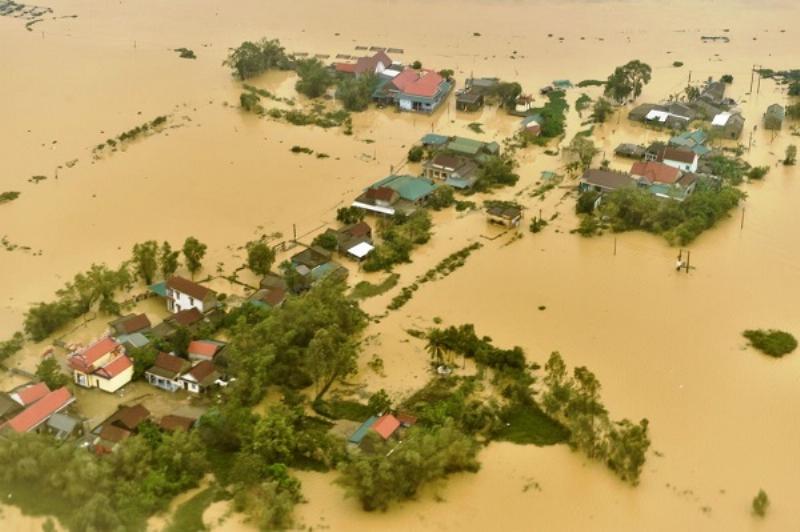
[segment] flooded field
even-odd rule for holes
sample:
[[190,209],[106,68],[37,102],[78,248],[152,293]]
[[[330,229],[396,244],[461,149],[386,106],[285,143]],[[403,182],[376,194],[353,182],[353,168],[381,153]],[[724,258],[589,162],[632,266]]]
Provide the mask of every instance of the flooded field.
[[[266,36],[280,39],[289,51],[335,55],[374,45],[403,48],[397,60],[456,70],[457,81],[471,74],[519,81],[531,93],[555,79],[605,79],[615,66],[636,58],[653,65],[653,79],[639,100],[656,100],[681,91],[688,80],[734,75],[729,94],[741,102],[749,131],[769,105],[787,98],[770,80],[761,81],[759,94],[749,94],[753,64],[777,69],[800,68],[797,24],[800,8],[795,1],[562,2],[486,0],[396,3],[376,0],[237,2],[235,7],[206,1],[104,3],[52,0],[53,16],[78,15],[40,22],[27,31],[24,21],[0,16],[0,61],[4,74],[0,89],[0,191],[19,190],[19,199],[0,206],[0,236],[31,250],[0,251],[0,340],[18,330],[30,303],[48,299],[64,282],[93,263],[117,264],[129,258],[132,244],[149,239],[170,240],[176,245],[191,234],[210,246],[204,273],[213,274],[220,261],[227,272],[244,262],[239,246],[259,235],[279,232],[309,242],[360,189],[402,164],[409,146],[427,131],[474,136],[467,124],[482,122],[486,140],[499,140],[515,132],[517,121],[491,108],[474,114],[456,112],[453,101],[430,117],[373,109],[354,116],[354,135],[260,119],[237,110],[240,86],[221,65],[229,47]],[[398,270],[402,287],[451,253],[476,240],[484,244],[460,270],[417,291],[407,305],[369,327],[360,378],[369,390],[386,389],[394,398],[403,397],[427,380],[427,354],[405,329],[430,327],[437,316],[446,324],[472,323],[501,346],[522,345],[532,361],[543,362],[551,351],[560,350],[569,365],[588,365],[603,383],[604,402],[615,417],[649,418],[653,446],[639,487],[632,488],[565,447],[539,448],[494,443],[481,452],[482,470],[475,475],[461,475],[386,513],[366,514],[333,483],[334,474],[301,473],[307,503],[296,510],[302,524],[335,530],[531,530],[794,530],[799,524],[793,508],[800,470],[800,429],[795,420],[800,400],[800,358],[768,359],[746,348],[740,331],[758,326],[800,332],[800,252],[794,224],[800,201],[800,173],[775,165],[789,143],[800,143],[786,128],[775,138],[758,126],[747,161],[772,168],[764,182],[743,186],[749,196],[742,209],[691,244],[693,271],[688,275],[673,271],[676,250],[654,235],[632,234],[586,239],[568,233],[577,226],[572,199],[553,189],[542,199],[529,197],[543,170],[559,170],[563,162],[537,148],[520,151],[520,184],[496,196],[525,204],[527,215],[559,216],[541,233],[514,240],[487,226],[482,213],[437,213],[434,237]],[[627,169],[630,162],[609,156],[619,142],[648,142],[666,136],[631,125],[623,117],[595,130],[593,138],[616,168]],[[169,128],[95,160],[91,152],[95,145],[160,115],[170,115]],[[252,82],[279,95],[295,97],[293,74],[272,72]],[[18,530],[39,530],[42,523],[4,505],[0,520]],[[763,487],[773,501],[768,518],[758,523],[750,516],[750,500]],[[10,363],[30,372],[47,345],[28,347]],[[367,313],[382,314],[399,288],[363,303]],[[74,341],[88,341],[101,332],[106,319],[75,333]],[[373,353],[384,359],[385,377],[365,368]],[[234,515],[214,528],[241,531],[247,526]],[[289,152],[295,144],[331,155],[326,159]],[[226,515],[223,502],[206,511],[208,525]],[[581,128],[581,118],[571,109],[567,141]],[[384,275],[351,272],[351,279],[378,282]],[[179,59],[175,47],[193,48],[197,60]],[[701,43],[702,35],[727,35],[731,42]],[[571,104],[583,92],[596,97],[598,88],[570,90]],[[16,384],[16,377],[1,375],[2,390]],[[153,319],[164,309],[146,308]]]

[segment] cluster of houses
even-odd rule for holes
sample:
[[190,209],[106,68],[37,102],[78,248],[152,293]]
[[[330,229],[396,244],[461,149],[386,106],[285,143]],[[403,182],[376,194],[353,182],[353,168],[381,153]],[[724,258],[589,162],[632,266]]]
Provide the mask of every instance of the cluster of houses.
[[95,453],[102,454],[113,452],[119,444],[139,432],[144,423],[151,423],[166,432],[189,431],[194,425],[197,419],[192,415],[169,414],[164,416],[156,423],[150,411],[144,406],[138,403],[133,405],[119,407],[116,412],[97,426],[90,434],[90,443]]
[[726,84],[720,81],[708,81],[697,97],[687,102],[669,102],[661,104],[646,103],[636,106],[628,115],[630,120],[664,127],[674,130],[685,130],[694,122],[699,120],[709,123],[708,131],[713,137],[734,140],[740,137],[744,128],[745,119],[736,109],[736,102],[732,99],[725,96]]
[[359,58],[354,62],[338,62],[333,65],[335,72],[344,75],[360,76],[371,73],[378,77],[378,83],[372,94],[372,98],[378,105],[393,106],[402,111],[432,113],[443,103],[454,87],[454,81],[433,70],[424,68],[415,69],[395,62],[383,51],[379,51],[373,55]]
[[8,392],[0,392],[0,435],[5,431],[20,433],[35,432],[42,432],[50,434],[57,439],[61,440],[74,435],[82,436],[84,428],[83,420],[68,410],[76,400],[68,388],[62,387],[56,390],[50,390],[44,382],[23,385]]

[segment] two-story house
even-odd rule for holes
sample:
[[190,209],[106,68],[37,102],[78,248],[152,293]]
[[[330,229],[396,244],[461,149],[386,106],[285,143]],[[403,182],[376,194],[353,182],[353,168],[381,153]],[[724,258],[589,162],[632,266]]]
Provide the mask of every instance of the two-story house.
[[204,313],[217,306],[218,302],[216,292],[211,289],[179,276],[172,276],[166,282],[166,292],[167,308],[170,312],[174,313],[193,308]]
[[97,388],[110,393],[115,392],[133,379],[133,362],[125,355],[123,346],[110,337],[102,339],[80,352],[75,353],[69,357],[69,365],[73,371],[73,379],[76,384],[88,388]]

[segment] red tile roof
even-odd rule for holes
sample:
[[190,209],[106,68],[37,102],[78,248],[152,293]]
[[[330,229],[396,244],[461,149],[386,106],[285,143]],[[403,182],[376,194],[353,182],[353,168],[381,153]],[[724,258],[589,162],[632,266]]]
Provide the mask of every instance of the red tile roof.
[[23,406],[28,406],[46,396],[50,391],[46,384],[42,382],[28,386],[14,393],[18,402]]
[[67,406],[75,400],[70,392],[65,386],[49,393],[9,421],[8,426],[18,433],[28,432],[34,429],[55,413],[67,407]]
[[634,163],[631,169],[631,175],[642,177],[653,183],[673,184],[680,178],[681,174],[680,170],[658,162],[647,161],[649,162],[638,162]]
[[192,308],[176,312],[172,317],[173,320],[180,325],[184,326],[188,326],[199,321],[203,320],[203,314],[196,308]]
[[208,294],[215,294],[215,291],[199,284],[179,276],[174,276],[167,279],[166,286],[169,288],[190,296],[196,299],[203,300]]
[[334,67],[337,72],[348,73],[355,73],[356,63],[335,63]]
[[[219,345],[212,342],[204,341],[192,341],[189,345],[187,349],[188,354],[191,355],[213,359],[216,353],[219,349]],[[159,365],[157,361],[155,365]]]
[[444,82],[444,78],[433,70],[423,69],[418,71],[410,68],[406,68],[392,80],[392,84],[399,90],[404,93],[414,96],[429,97],[435,96],[440,86]]
[[104,356],[120,347],[120,345],[113,339],[109,337],[106,337],[87,348],[84,352],[80,354],[80,355],[87,366],[91,366],[98,360]]
[[94,374],[109,379],[116,377],[124,371],[133,366],[133,362],[125,355],[121,355],[104,366],[95,371]]
[[397,429],[400,425],[400,421],[394,416],[390,414],[386,414],[377,420],[371,427],[371,429],[376,431],[384,440],[388,439]]

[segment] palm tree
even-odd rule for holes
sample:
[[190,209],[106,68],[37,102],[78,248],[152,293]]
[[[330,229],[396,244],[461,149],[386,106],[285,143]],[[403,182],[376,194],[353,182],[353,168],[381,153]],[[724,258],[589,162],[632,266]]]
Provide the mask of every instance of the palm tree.
[[444,365],[448,367],[452,365],[452,354],[446,344],[443,332],[437,329],[434,329],[428,332],[427,337],[426,351],[428,352],[432,360],[438,365]]

